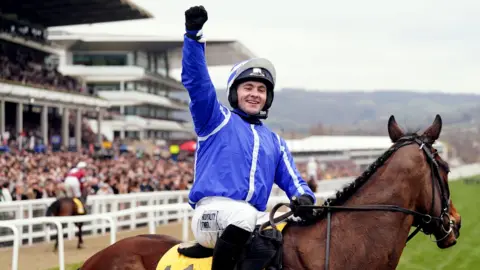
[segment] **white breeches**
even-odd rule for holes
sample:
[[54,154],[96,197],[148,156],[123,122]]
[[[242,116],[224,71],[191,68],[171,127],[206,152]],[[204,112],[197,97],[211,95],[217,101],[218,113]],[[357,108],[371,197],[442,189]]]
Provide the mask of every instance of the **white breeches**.
[[80,198],[81,197],[81,193],[79,180],[75,177],[66,177],[64,183],[67,197],[76,197]]
[[[263,223],[268,221],[269,212],[261,212],[245,201],[238,201],[224,197],[208,197],[201,200],[197,203],[192,219],[191,228],[197,242],[203,246],[209,248],[214,248],[217,239],[223,232],[228,225],[233,224],[245,230],[252,232],[254,231],[256,225]],[[282,212],[277,212],[275,216],[283,214]]]

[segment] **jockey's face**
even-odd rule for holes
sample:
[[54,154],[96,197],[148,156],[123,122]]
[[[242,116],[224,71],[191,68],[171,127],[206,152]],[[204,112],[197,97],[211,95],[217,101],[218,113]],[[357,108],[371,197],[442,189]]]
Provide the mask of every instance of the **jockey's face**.
[[238,101],[238,105],[241,110],[246,113],[252,115],[258,114],[264,106],[266,102],[267,96],[267,89],[264,83],[253,81],[249,81],[242,83],[238,86],[237,91]]

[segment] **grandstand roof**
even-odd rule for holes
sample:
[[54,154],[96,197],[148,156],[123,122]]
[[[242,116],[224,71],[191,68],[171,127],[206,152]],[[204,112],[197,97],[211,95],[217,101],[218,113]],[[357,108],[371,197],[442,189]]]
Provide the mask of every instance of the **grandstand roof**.
[[[157,52],[174,51],[180,54],[183,44],[183,37],[177,37],[147,36],[130,36],[124,35],[81,33],[71,33],[64,31],[50,31],[48,39],[71,51],[97,51],[101,52],[110,51],[136,51]],[[209,48],[206,52],[209,65],[228,65],[242,61],[256,56],[241,43],[235,40],[221,40],[207,39],[207,43]],[[173,66],[170,68],[177,68]]]
[[[387,150],[392,144],[391,139],[387,136],[312,136],[302,139],[286,140],[287,146],[292,153],[297,152],[321,152],[338,151],[361,150]],[[436,148],[443,143],[437,142],[435,144]]]
[[2,0],[0,3],[0,10],[3,15],[15,15],[18,20],[27,21],[31,23],[46,27],[97,23],[151,18],[153,17],[150,13],[137,6],[129,0],[70,0],[66,1],[62,0],[24,0],[20,1],[14,0]]

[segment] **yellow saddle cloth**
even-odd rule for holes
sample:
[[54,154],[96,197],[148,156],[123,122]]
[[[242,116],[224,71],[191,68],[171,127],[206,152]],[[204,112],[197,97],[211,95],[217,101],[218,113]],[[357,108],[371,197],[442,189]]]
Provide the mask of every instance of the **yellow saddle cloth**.
[[75,197],[74,199],[73,197],[73,200],[77,208],[77,213],[80,214],[85,214],[85,211],[84,206],[80,199],[79,199]]
[[[188,257],[178,252],[178,247],[182,244],[178,244],[169,249],[163,256],[160,260],[157,266],[156,270],[211,270],[212,262],[212,256],[204,258],[194,258]],[[281,231],[285,228],[286,222],[283,222],[276,225],[278,230]],[[271,227],[269,226],[264,229],[271,229]]]

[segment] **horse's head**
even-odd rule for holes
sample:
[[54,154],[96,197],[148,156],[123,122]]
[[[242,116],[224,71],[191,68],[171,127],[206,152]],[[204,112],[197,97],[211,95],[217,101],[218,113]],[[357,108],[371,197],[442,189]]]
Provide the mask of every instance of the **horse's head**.
[[441,117],[437,115],[432,125],[425,130],[421,135],[417,134],[405,134],[396,122],[393,116],[390,117],[388,124],[388,133],[395,147],[402,148],[402,151],[409,151],[405,155],[405,162],[415,162],[415,175],[416,187],[418,187],[418,195],[416,198],[415,210],[420,213],[428,215],[425,217],[416,217],[414,221],[414,225],[419,226],[426,235],[434,235],[438,248],[447,248],[453,246],[459,236],[459,232],[461,225],[461,219],[460,215],[456,210],[451,200],[448,179],[449,168],[448,163],[444,161],[433,146],[434,142],[438,139],[442,128],[442,122]]

